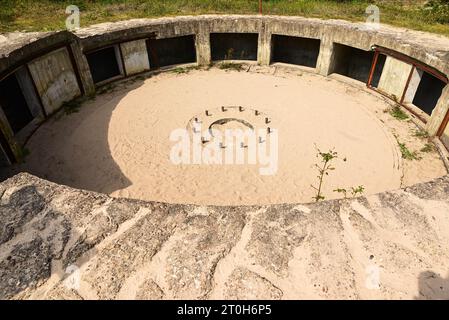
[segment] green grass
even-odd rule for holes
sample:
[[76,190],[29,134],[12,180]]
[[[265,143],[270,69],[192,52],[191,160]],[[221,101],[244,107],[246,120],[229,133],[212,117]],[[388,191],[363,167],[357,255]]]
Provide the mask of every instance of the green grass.
[[421,138],[425,138],[425,139],[429,138],[429,133],[425,130],[419,129],[421,130],[416,130],[414,134],[415,137]]
[[433,144],[429,143],[427,143],[420,151],[424,153],[429,153],[435,151],[435,146]]
[[64,103],[63,105],[63,109],[65,114],[68,115],[75,113],[78,113],[80,108],[83,101],[81,99],[77,99]]
[[30,155],[30,151],[27,147],[23,146],[18,146],[16,150],[15,149],[16,156],[19,158],[17,159],[19,163],[24,163],[26,162],[26,158]]
[[402,156],[403,159],[410,160],[419,160],[419,158],[416,152],[413,152],[409,150],[405,144],[398,141],[398,143]]
[[219,68],[223,70],[228,70],[241,71],[243,69],[243,65],[240,63],[224,62],[219,64]]
[[[234,14],[256,14],[258,10],[258,0],[99,0],[95,1],[91,0],[0,0],[0,32],[15,31],[40,31],[64,29],[66,16],[65,9],[69,4],[76,4],[81,9],[81,27],[85,27],[93,24],[110,21],[116,21],[134,18],[144,18],[166,16],[207,14],[215,13]],[[365,11],[368,5],[373,4],[379,5],[382,23],[419,30],[449,35],[449,15],[446,7],[430,10],[425,10],[426,0],[339,0],[263,0],[264,14],[275,15],[290,15],[311,17],[344,19],[351,21],[366,21]]]
[[409,119],[409,117],[400,107],[396,106],[390,110],[390,115],[399,120],[405,120]]
[[193,70],[198,70],[201,68],[197,66],[189,66],[187,67],[178,67],[172,70],[169,71],[176,74],[186,74]]

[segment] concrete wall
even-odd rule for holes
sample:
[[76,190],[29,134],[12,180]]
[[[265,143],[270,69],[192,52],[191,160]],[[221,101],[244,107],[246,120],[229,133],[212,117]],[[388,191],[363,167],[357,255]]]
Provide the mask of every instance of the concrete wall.
[[446,126],[445,130],[442,136],[441,137],[442,142],[443,142],[447,149],[448,148],[449,150],[449,125],[447,126]]
[[378,87],[378,89],[392,97],[394,100],[399,101],[401,98],[411,71],[412,69],[412,65],[396,59],[392,57],[387,57]]
[[48,115],[53,113],[61,107],[65,101],[67,102],[80,95],[81,93],[73,67],[68,52],[66,48],[61,48],[36,59],[28,64],[29,68],[37,89],[42,101],[45,110]]
[[436,135],[445,117],[449,111],[449,85],[446,85],[438,102],[432,113],[432,114],[427,124],[426,129],[430,135]]
[[150,69],[146,44],[146,39],[127,42],[121,44],[121,51],[123,59],[124,65],[125,70],[127,75],[131,75],[145,71]]
[[[96,91],[92,75],[85,53],[109,46],[115,46],[121,73],[126,69],[127,76],[148,70],[148,56],[145,60],[145,41],[149,39],[161,40],[194,35],[194,48],[198,65],[208,65],[211,61],[211,51],[210,34],[215,33],[252,33],[257,35],[257,62],[262,65],[270,65],[272,54],[272,34],[321,40],[315,72],[327,76],[342,64],[340,59],[348,58],[338,54],[341,44],[370,53],[374,45],[402,53],[449,76],[449,39],[431,34],[382,26],[377,30],[370,29],[365,24],[331,20],[308,19],[299,17],[222,15],[197,16],[150,19],[140,19],[96,25],[80,29],[73,33],[65,31],[45,33],[28,33],[6,34],[6,41],[0,42],[0,78],[21,66],[29,65],[33,81],[46,113],[53,113],[66,101],[82,94],[92,94]],[[380,89],[399,98],[409,74],[409,66],[392,58],[388,58],[380,80]],[[436,134],[448,110],[449,95],[445,89],[428,121],[426,128],[430,134]],[[30,85],[25,76],[21,84],[27,100],[31,101],[33,116],[38,114],[38,104],[32,96]],[[354,66],[347,75],[365,80],[367,67]],[[406,97],[406,102],[410,102],[420,79],[416,74],[412,79],[411,85]],[[6,136],[15,151],[18,137]],[[8,128],[4,118],[0,118],[0,128]]]

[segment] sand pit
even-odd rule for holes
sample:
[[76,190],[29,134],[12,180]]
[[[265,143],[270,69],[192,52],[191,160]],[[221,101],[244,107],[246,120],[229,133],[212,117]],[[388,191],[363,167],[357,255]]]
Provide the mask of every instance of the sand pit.
[[[170,72],[120,85],[84,104],[77,113],[55,117],[43,125],[29,140],[27,147],[30,152],[25,164],[14,170],[22,170],[52,181],[79,188],[106,193],[113,196],[166,202],[217,205],[240,205],[311,202],[315,192],[311,186],[317,184],[317,172],[313,165],[320,162],[316,148],[326,151],[334,149],[341,158],[333,162],[335,169],[325,179],[323,194],[327,200],[343,196],[333,191],[338,188],[365,187],[365,195],[398,188],[444,175],[446,171],[436,151],[419,153],[420,160],[407,160],[402,158],[398,142],[406,142],[408,148],[419,151],[428,141],[414,136],[417,127],[411,122],[395,120],[386,110],[389,106],[383,99],[360,88],[353,87],[336,80],[302,72],[286,72],[271,68],[263,70],[254,66],[249,72],[227,71],[214,68],[207,70],[192,70],[186,73]],[[223,106],[242,106],[246,113],[237,111],[231,118],[239,121],[218,122],[219,126],[244,127],[247,122],[258,128],[267,125],[277,129],[279,142],[277,172],[273,175],[260,175],[260,164],[227,165],[187,164],[174,165],[169,156],[174,143],[169,138],[173,130],[188,127],[191,120],[200,117],[203,124],[207,119],[206,110],[213,110],[218,120],[230,117],[228,109],[217,116]],[[263,120],[258,122],[255,110],[259,111]]]

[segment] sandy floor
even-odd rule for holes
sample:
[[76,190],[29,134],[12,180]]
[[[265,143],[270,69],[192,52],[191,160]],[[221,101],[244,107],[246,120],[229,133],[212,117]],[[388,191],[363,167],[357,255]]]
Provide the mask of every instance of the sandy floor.
[[[168,202],[222,205],[292,203],[311,202],[315,193],[311,186],[317,184],[315,163],[319,163],[314,145],[324,151],[335,149],[346,162],[337,159],[334,163],[335,169],[325,178],[323,194],[327,199],[342,197],[334,189],[364,185],[365,195],[398,188],[444,175],[446,171],[436,152],[420,153],[421,160],[403,160],[394,134],[413,151],[421,149],[428,141],[413,136],[416,126],[410,122],[396,120],[383,111],[389,106],[382,99],[361,89],[352,87],[335,80],[307,73],[277,71],[274,75],[255,72],[258,68],[254,66],[254,72],[225,71],[216,69],[191,71],[187,74],[167,73],[122,85],[85,103],[78,113],[56,117],[45,124],[36,132],[27,145],[30,153],[25,164],[14,170],[24,170],[46,179],[71,186],[110,194],[114,196]],[[270,125],[279,130],[279,161],[277,174],[270,176],[259,175],[260,165],[175,165],[169,160],[170,151],[174,143],[169,140],[170,133],[177,128],[186,128],[193,117],[204,115],[205,110],[220,110],[221,106],[242,106],[247,110],[259,110],[272,121]],[[262,72],[272,72],[276,69],[270,68]]]

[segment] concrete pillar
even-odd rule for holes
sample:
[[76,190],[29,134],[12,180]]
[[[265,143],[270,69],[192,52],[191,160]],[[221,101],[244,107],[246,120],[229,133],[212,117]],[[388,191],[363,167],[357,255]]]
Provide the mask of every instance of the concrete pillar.
[[[427,122],[426,129],[430,136],[436,135],[446,115],[449,110],[449,85],[446,85],[438,102],[432,113],[429,121]],[[448,128],[446,128],[446,134],[448,135],[447,139],[449,140],[449,135]]]
[[329,38],[327,37],[323,37],[320,44],[320,50],[319,55],[317,61],[316,72],[324,76],[328,76],[331,72],[332,73],[335,56],[334,58],[334,45],[333,41]]
[[412,69],[412,65],[396,59],[392,57],[388,56],[385,63],[379,83],[378,89],[391,96],[397,101],[401,100],[409,76]]
[[441,137],[441,140],[446,147],[447,148],[449,149],[449,125],[447,125]]
[[73,42],[70,46],[73,54],[74,59],[76,64],[85,95],[91,95],[95,94],[95,87],[87,60],[80,47],[77,42]]
[[414,70],[405,96],[404,103],[412,103],[422,78],[423,72],[424,71],[418,70],[416,67]]
[[131,75],[146,71],[150,69],[149,61],[148,56],[146,44],[146,39],[141,39],[143,40],[139,40],[122,43],[120,44],[121,50],[123,57],[124,66],[127,75]]
[[270,65],[271,59],[271,33],[267,28],[266,24],[263,20],[262,24],[261,29],[259,33],[258,46],[258,61],[259,65],[266,66]]
[[206,22],[200,21],[198,31],[196,35],[196,49],[197,61],[198,65],[203,66],[207,66],[211,64],[211,57],[210,36],[210,32],[207,21]]
[[38,96],[37,97],[37,92],[35,92],[33,83],[31,78],[26,68],[22,66],[22,67],[17,70],[15,74],[20,87],[33,118],[38,118],[43,119],[44,117]]

